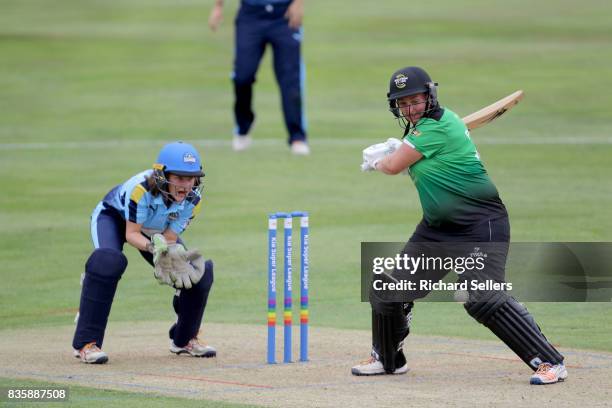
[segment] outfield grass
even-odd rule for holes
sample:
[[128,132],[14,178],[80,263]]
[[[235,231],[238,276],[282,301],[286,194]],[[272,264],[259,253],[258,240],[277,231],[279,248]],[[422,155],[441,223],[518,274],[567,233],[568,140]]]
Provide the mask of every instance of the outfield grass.
[[[306,10],[307,107],[313,154],[305,158],[289,157],[269,55],[263,61],[256,89],[257,124],[253,134],[256,141],[266,140],[242,155],[232,153],[229,146],[232,126],[230,81],[233,2],[228,0],[226,22],[219,33],[208,34],[205,24],[211,1],[72,1],[2,1],[0,16],[0,170],[4,177],[0,199],[0,221],[5,239],[0,247],[0,319],[2,328],[70,324],[79,301],[79,276],[90,251],[88,216],[107,189],[150,165],[164,142],[178,138],[196,143],[203,151],[206,172],[204,212],[185,235],[186,241],[216,261],[216,279],[205,321],[261,324],[264,331],[266,276],[266,214],[273,211],[299,209],[311,211],[311,320],[313,325],[363,329],[369,327],[369,305],[359,303],[359,250],[361,241],[406,241],[420,217],[418,198],[408,178],[359,173],[361,148],[401,133],[386,109],[385,95],[389,74],[402,65],[417,64],[426,67],[440,84],[440,100],[460,114],[467,114],[521,87],[527,98],[511,114],[472,135],[510,213],[514,241],[610,241],[612,237],[611,137],[612,75],[611,33],[612,5],[605,1],[586,0],[577,9],[568,1],[509,1],[368,2],[308,0]],[[544,304],[529,305],[551,340],[562,345],[612,351],[612,304]],[[157,286],[150,269],[131,248],[127,250],[130,266],[120,284],[110,321],[173,319],[170,288]],[[457,304],[428,304],[418,305],[413,326],[417,333],[489,338],[488,332],[474,323]]]

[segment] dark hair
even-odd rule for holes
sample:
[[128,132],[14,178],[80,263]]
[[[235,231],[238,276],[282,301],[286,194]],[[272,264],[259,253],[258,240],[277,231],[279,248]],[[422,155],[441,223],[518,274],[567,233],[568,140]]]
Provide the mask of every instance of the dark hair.
[[158,185],[155,180],[155,176],[152,174],[146,178],[147,187],[149,192],[152,196],[156,197],[161,193]]

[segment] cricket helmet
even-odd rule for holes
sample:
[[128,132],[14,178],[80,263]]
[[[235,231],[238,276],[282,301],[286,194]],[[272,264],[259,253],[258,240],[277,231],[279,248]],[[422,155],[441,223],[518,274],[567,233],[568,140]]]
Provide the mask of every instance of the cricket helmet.
[[389,89],[387,96],[389,101],[398,99],[405,96],[414,95],[420,93],[430,93],[431,87],[436,85],[432,80],[428,73],[422,68],[414,66],[410,66],[401,69],[394,72],[390,80]]
[[193,176],[200,177],[204,176],[202,169],[200,156],[196,149],[191,145],[181,141],[177,141],[166,145],[161,149],[156,162],[153,167],[162,171],[182,176]]
[[422,93],[426,94],[427,98],[427,105],[425,111],[425,115],[438,107],[437,94],[437,83],[433,82],[430,76],[424,69],[414,66],[410,66],[398,70],[392,74],[389,85],[389,91],[387,95],[390,110],[397,119],[401,119],[403,123],[402,127],[406,128],[409,124],[402,115],[397,102],[399,98]]
[[193,190],[190,194],[195,194],[202,189],[201,177],[204,177],[200,155],[196,149],[191,145],[180,141],[166,144],[160,151],[156,162],[153,166],[154,173],[153,174],[156,184],[162,194],[167,198],[172,198],[168,193],[168,174],[172,174],[180,176],[192,176],[196,177],[196,181]]

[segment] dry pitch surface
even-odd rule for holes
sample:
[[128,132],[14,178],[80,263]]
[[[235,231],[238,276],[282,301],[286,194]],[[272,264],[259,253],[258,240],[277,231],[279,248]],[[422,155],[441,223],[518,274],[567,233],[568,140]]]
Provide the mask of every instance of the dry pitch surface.
[[[265,365],[265,326],[217,324],[207,324],[204,336],[207,342],[217,347],[219,355],[217,359],[200,359],[169,354],[167,335],[168,323],[116,323],[110,322],[104,346],[111,360],[105,365],[85,365],[72,356],[70,345],[73,327],[0,331],[0,377],[26,378],[92,387],[159,394],[197,399],[218,400],[282,407],[395,406],[400,402],[422,407],[459,406],[538,406],[549,404],[556,406],[610,406],[612,399],[612,353],[561,349],[566,356],[570,376],[565,383],[545,386],[530,386],[527,381],[531,371],[500,343],[451,338],[410,335],[405,348],[410,368],[409,374],[398,376],[357,377],[350,375],[350,367],[368,356],[369,332],[311,328],[310,362],[304,363]],[[279,333],[277,344],[283,344]],[[298,349],[297,342],[294,346],[294,356]]]

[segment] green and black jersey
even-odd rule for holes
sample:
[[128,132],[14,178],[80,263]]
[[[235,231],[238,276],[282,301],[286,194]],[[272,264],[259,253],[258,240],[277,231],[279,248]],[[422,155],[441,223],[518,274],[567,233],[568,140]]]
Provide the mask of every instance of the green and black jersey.
[[465,125],[459,116],[450,110],[440,108],[418,122],[416,126],[404,137],[404,141],[422,154],[423,158],[409,168],[410,175],[418,191],[426,223],[431,227],[440,229],[468,227],[490,219],[499,218],[508,214],[499,196],[498,191],[485,170],[475,146]]

